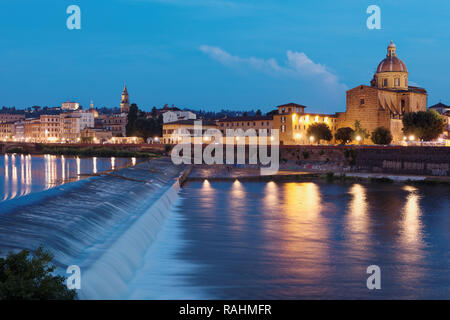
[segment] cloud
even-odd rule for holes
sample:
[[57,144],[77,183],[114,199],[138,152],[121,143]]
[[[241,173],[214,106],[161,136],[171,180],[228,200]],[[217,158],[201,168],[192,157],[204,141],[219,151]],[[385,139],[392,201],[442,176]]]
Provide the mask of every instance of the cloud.
[[286,55],[287,59],[284,65],[280,65],[274,58],[266,59],[254,58],[256,57],[244,58],[233,55],[218,47],[203,45],[198,49],[206,54],[211,58],[226,66],[238,68],[249,67],[268,74],[292,77],[317,81],[327,86],[332,89],[339,90],[347,90],[347,86],[339,82],[338,77],[326,68],[326,66],[313,61],[303,52],[298,52],[287,50]]

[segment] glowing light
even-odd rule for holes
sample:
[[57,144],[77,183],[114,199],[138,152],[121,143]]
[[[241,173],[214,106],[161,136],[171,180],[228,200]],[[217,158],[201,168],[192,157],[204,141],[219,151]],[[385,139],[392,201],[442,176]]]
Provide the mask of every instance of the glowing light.
[[356,139],[359,143],[361,140],[361,136],[358,135],[356,138]]
[[313,137],[315,136],[310,136],[310,138],[309,138],[311,142],[313,142],[315,138]]
[[415,136],[414,135],[410,135],[409,138],[410,141],[414,141],[415,140]]
[[299,139],[303,136],[301,134],[297,133],[295,137],[297,138],[295,139]]
[[319,122],[319,116],[316,116],[315,118],[315,122]]

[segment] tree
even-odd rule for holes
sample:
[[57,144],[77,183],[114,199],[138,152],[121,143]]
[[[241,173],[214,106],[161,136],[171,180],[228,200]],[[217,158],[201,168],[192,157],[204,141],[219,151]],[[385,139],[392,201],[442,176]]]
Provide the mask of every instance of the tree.
[[127,117],[126,134],[128,136],[132,136],[133,134],[135,123],[136,119],[137,121],[139,111],[138,107],[136,104],[132,104],[130,107],[130,109]]
[[348,127],[344,127],[338,129],[335,134],[335,140],[337,141],[341,141],[342,144],[350,143],[353,140],[354,134],[355,131],[352,128]]
[[358,136],[360,139],[359,141],[363,142],[366,139],[370,137],[370,134],[367,129],[362,128],[359,120],[356,120],[354,125],[355,127],[354,133],[353,140],[358,140]]
[[332,133],[329,127],[324,123],[314,123],[308,127],[307,134],[308,137],[314,137],[318,144],[321,140],[331,141],[332,137]]
[[23,250],[17,253],[9,252],[6,258],[0,258],[0,300],[73,300],[77,297],[75,290],[69,290],[66,285],[64,277],[52,275],[56,268],[51,262],[54,257],[40,246],[32,256],[28,250]]
[[402,121],[403,123],[403,131],[406,136],[413,135],[418,139],[428,141],[436,139],[443,131],[445,127],[445,119],[434,110],[430,110],[425,112],[426,111],[413,112],[405,114]]
[[386,145],[390,144],[393,139],[392,135],[389,129],[388,129],[384,127],[378,127],[372,132],[371,139],[375,144],[382,145]]
[[256,112],[257,117],[258,116],[261,116],[262,114],[261,110],[259,108]]

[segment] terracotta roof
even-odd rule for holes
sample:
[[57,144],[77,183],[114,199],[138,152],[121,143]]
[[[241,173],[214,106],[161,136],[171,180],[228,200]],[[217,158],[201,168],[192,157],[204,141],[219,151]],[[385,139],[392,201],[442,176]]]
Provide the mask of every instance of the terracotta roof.
[[294,103],[290,102],[292,103],[289,103],[277,106],[277,108],[284,107],[297,107],[306,108],[306,106]]
[[407,72],[407,70],[406,66],[403,61],[395,56],[389,56],[387,57],[381,61],[377,68],[377,73],[384,72]]
[[186,125],[194,125],[194,122],[197,121],[202,121],[202,125],[215,126],[216,126],[216,123],[214,121],[198,119],[194,120],[195,119],[190,119],[188,120],[179,120],[174,122],[166,123],[162,124],[165,125],[171,125],[175,124]]
[[271,115],[267,115],[269,116],[254,116],[240,117],[236,117],[220,119],[219,122],[237,122],[242,121],[240,122],[251,121],[268,121],[273,120],[273,116]]

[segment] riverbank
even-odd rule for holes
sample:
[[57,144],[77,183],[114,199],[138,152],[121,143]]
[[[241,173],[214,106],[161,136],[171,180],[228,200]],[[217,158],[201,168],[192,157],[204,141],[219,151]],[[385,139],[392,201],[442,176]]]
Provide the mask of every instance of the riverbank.
[[96,146],[86,146],[52,145],[40,144],[31,150],[26,146],[14,146],[6,150],[6,153],[14,154],[40,154],[61,155],[70,156],[93,157],[103,157],[140,158],[159,158],[163,153],[157,150],[152,152],[148,151],[134,150],[124,149],[113,147],[100,145]]
[[289,166],[281,166],[280,170],[275,174],[269,175],[261,175],[259,166],[253,165],[236,166],[228,165],[195,165],[187,178],[188,181],[201,181],[205,180],[218,181],[232,181],[236,180],[245,181],[308,181],[320,179],[330,181],[358,181],[393,183],[392,182],[415,184],[437,184],[450,185],[450,177],[441,177],[421,175],[409,175],[385,173],[366,173],[346,171],[344,172],[338,168],[333,171],[324,171],[312,167],[305,169],[300,167],[296,168]]

